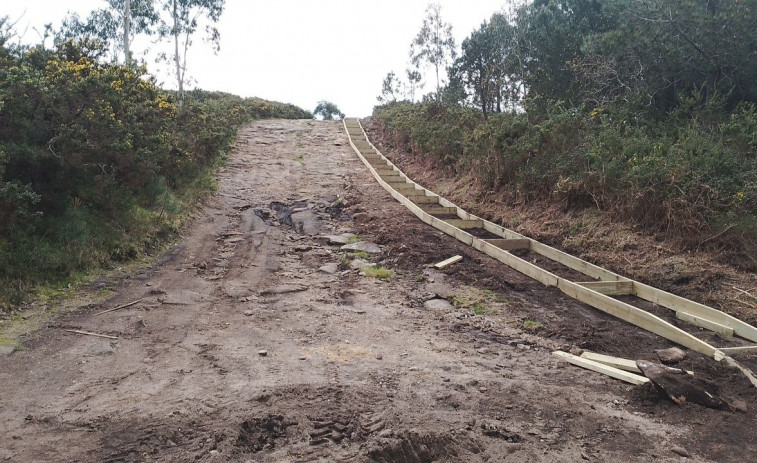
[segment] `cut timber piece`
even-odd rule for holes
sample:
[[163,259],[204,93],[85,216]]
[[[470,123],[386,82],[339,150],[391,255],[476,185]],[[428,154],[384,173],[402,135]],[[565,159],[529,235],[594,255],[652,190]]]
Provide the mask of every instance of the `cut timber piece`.
[[[406,182],[402,181],[404,182],[397,182],[393,183],[387,182],[389,185],[391,187],[398,191],[402,192],[416,190],[416,186],[414,183],[410,183]],[[423,190],[418,190],[421,191]]]
[[[406,191],[402,191],[402,194],[407,197],[414,201],[415,199],[410,197],[426,197],[426,195],[425,190],[419,189],[415,189],[413,185],[413,189],[408,190]],[[436,200],[433,202],[438,202],[438,197],[432,197]]]
[[457,228],[461,229],[465,229],[482,228],[482,220],[475,220],[453,219],[447,219],[443,222],[445,222]]
[[[643,373],[638,367],[637,363],[638,362],[630,359],[620,358],[592,352],[584,351],[580,357],[601,363],[630,372],[637,373]],[[694,375],[694,371],[683,370],[675,368],[665,367],[671,371],[684,372],[690,375]]]
[[633,294],[633,281],[600,281],[598,282],[578,282],[578,284],[584,287],[608,296],[616,296]]
[[486,239],[485,241],[501,249],[509,251],[510,250],[530,249],[530,239]]
[[436,264],[433,266],[437,269],[442,269],[448,266],[460,261],[463,257],[461,255],[457,255]]
[[636,366],[636,361],[630,359],[620,358],[602,354],[586,351],[581,354],[580,357],[601,363],[630,372],[637,373],[642,373],[640,369]]
[[552,354],[563,359],[574,365],[607,375],[614,378],[636,385],[640,385],[649,382],[649,378],[635,374],[601,363],[560,351],[556,351]]
[[725,326],[732,328],[735,335],[757,343],[757,328],[732,316],[718,310],[675,295],[635,281],[634,284],[634,294],[638,297],[662,306],[677,312],[682,312]]
[[536,240],[532,240],[530,250],[549,259],[553,260],[574,270],[596,279],[606,281],[620,281],[628,279],[576,257],[551,247]]
[[424,206],[420,208],[425,212],[432,215],[457,215],[457,207],[429,206]]
[[681,345],[711,357],[719,362],[726,356],[716,348],[687,332],[650,313],[631,305],[608,296],[590,290],[567,280],[559,278],[557,286],[561,291],[570,296],[593,307],[633,324]]
[[753,345],[751,346],[729,347],[720,348],[721,351],[728,355],[732,356],[742,354],[753,353],[757,353],[757,346]]
[[675,313],[677,318],[683,321],[717,333],[727,338],[733,337],[734,329],[717,323],[680,311]]
[[[439,196],[414,196],[409,198],[413,203],[421,205],[438,204],[439,200]],[[423,190],[418,190],[421,191]]]
[[388,176],[381,176],[380,174],[381,179],[385,182],[390,185],[398,184],[407,183],[407,179],[403,177],[390,175]]

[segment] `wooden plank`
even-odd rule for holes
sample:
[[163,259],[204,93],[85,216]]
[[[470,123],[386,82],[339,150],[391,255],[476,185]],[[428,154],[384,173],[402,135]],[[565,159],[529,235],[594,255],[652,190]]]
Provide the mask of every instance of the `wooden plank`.
[[485,241],[504,250],[510,250],[529,249],[531,240],[527,239],[486,239]]
[[448,266],[460,261],[463,257],[460,255],[456,255],[434,265],[435,269],[442,269]]
[[482,228],[482,220],[475,220],[453,219],[444,219],[445,222],[457,228],[462,229]]
[[715,332],[727,338],[732,338],[734,333],[734,329],[687,313],[682,311],[676,312],[676,318],[699,327]]
[[658,289],[638,282],[634,281],[634,294],[638,297],[678,312],[683,312],[733,329],[735,335],[757,343],[757,328],[732,316],[715,309]]
[[[403,195],[409,198],[414,197],[425,197],[427,196],[425,190],[413,188],[409,190],[403,191],[402,192]],[[436,202],[439,200],[437,199],[434,201]]]
[[679,344],[713,358],[718,361],[723,360],[724,354],[714,347],[660,318],[650,313],[633,306],[564,279],[560,278],[558,282],[558,288],[568,295],[589,305]]
[[731,356],[750,353],[757,353],[757,346],[753,345],[748,346],[730,347],[721,347],[720,350],[726,354]]
[[483,240],[473,237],[470,244],[475,248],[496,259],[514,269],[547,286],[557,286],[559,279],[557,276],[541,268],[491,244]]
[[577,284],[605,295],[611,296],[628,295],[633,293],[633,281],[595,281],[593,282],[578,282]]
[[642,372],[637,366],[634,360],[622,358],[586,351],[584,351],[580,357],[607,365],[627,371],[641,374]]
[[534,240],[531,243],[531,251],[541,255],[549,259],[553,260],[574,270],[596,279],[607,281],[630,281],[630,280],[593,264]]
[[634,385],[639,385],[644,384],[650,381],[648,378],[601,363],[560,351],[554,351],[552,354],[574,365],[612,377]]
[[457,215],[457,207],[429,206],[422,206],[421,209],[425,212],[432,215]]
[[439,197],[431,196],[415,196],[409,199],[413,202],[417,204],[425,204],[423,205],[432,204],[437,204],[439,201]]

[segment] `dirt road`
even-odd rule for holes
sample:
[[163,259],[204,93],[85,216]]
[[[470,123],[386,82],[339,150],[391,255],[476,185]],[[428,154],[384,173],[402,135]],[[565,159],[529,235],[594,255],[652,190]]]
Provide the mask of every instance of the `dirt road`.
[[[756,454],[754,392],[737,388],[740,412],[721,411],[660,401],[648,390],[565,365],[549,353],[583,343],[613,353],[636,344],[645,356],[666,342],[544,288],[416,220],[375,183],[349,147],[340,124],[310,121],[262,121],[242,130],[230,160],[219,176],[220,187],[178,245],[157,266],[119,284],[117,296],[101,306],[78,309],[26,340],[24,348],[0,357],[0,460],[26,462],[61,461],[438,462],[649,461],[746,461]],[[349,239],[381,244],[381,253],[345,254],[334,241]],[[393,273],[385,279],[361,275],[360,260],[381,264]],[[443,272],[429,270],[429,265],[456,254],[464,254],[464,260]],[[98,311],[140,299],[138,304],[99,316]],[[117,337],[112,339],[69,333],[63,329],[75,329]],[[709,361],[692,355],[691,364],[706,369]]]

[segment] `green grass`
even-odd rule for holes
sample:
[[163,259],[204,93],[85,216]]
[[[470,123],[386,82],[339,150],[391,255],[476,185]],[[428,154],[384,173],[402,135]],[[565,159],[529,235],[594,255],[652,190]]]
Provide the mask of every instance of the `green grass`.
[[303,165],[304,163],[303,159],[304,159],[302,154],[299,154],[294,157],[294,161],[299,163],[299,164]]
[[[359,242],[364,240],[358,235],[354,235],[348,239],[347,244],[353,244]],[[340,205],[341,203],[341,198],[339,201]]]
[[359,258],[365,260],[369,260],[370,256],[367,252],[363,251],[354,251],[356,252],[351,252],[349,255],[353,258]]
[[535,332],[542,328],[542,323],[536,320],[529,318],[528,318],[523,321],[522,326],[524,330],[532,332]]
[[381,266],[377,266],[373,267],[367,267],[363,269],[363,273],[367,276],[389,281],[394,279],[394,272],[391,270]]

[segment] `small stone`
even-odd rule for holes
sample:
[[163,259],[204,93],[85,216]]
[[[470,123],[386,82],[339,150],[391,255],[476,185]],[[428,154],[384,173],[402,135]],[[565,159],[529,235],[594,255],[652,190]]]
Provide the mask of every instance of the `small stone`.
[[306,252],[311,250],[312,248],[311,246],[305,245],[298,245],[294,247],[294,251],[297,252]]
[[377,360],[382,360],[383,358],[382,354],[377,354],[376,357]]
[[454,318],[461,319],[465,318],[465,314],[461,312],[452,312],[450,315],[454,317]]
[[0,355],[9,355],[13,353],[16,349],[14,346],[6,345],[0,345]]
[[428,310],[434,310],[446,312],[454,309],[454,307],[447,301],[443,299],[431,299],[424,302],[424,308]]
[[333,274],[337,273],[338,269],[338,264],[334,263],[329,263],[324,265],[319,268],[319,271],[329,274]]
[[252,316],[254,313],[254,311],[252,310],[246,310],[242,313],[246,316]]
[[489,349],[485,347],[479,349],[476,351],[480,354],[486,354],[490,353],[490,349]]
[[301,356],[300,355],[299,360],[305,360],[308,359],[304,356]]
[[531,346],[519,343],[515,346],[519,349],[528,350],[530,350]]
[[387,438],[392,436],[393,435],[393,431],[390,429],[383,429],[378,435],[378,437],[383,438]]
[[686,458],[690,457],[690,453],[685,449],[679,446],[674,446],[670,448],[672,452],[682,457]]
[[410,366],[409,371],[418,371],[418,367],[414,366],[412,367],[411,368]]
[[571,346],[570,350],[568,351],[573,355],[578,356],[580,357],[584,352],[584,350],[576,346]]
[[748,409],[747,402],[742,400],[732,400],[731,405],[732,409],[735,411],[743,413],[747,413]]
[[655,352],[662,363],[667,364],[675,364],[680,362],[686,357],[686,353],[681,349],[677,347],[672,347],[667,349],[656,350]]
[[108,343],[98,343],[89,348],[88,354],[94,356],[105,356],[114,355],[116,352],[114,348]]
[[259,350],[258,353],[259,356],[263,356],[264,357],[268,355],[268,351],[266,350]]
[[354,243],[345,245],[340,248],[343,251],[348,251],[357,252],[361,251],[370,254],[380,254],[384,251],[380,247],[374,243],[362,241]]
[[375,263],[371,263],[363,259],[358,258],[354,258],[350,263],[350,267],[353,269],[358,269],[358,270],[369,267],[375,267],[376,265]]

